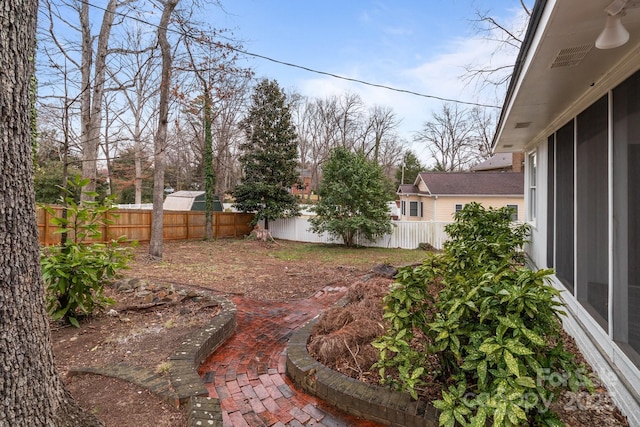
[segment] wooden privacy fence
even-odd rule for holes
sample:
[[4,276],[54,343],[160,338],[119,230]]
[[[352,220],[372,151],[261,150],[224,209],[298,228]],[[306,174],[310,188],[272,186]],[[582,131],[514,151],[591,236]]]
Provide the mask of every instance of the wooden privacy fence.
[[[116,210],[109,213],[109,219],[114,222],[102,228],[102,241],[106,241],[124,236],[127,241],[149,242],[151,234],[152,210]],[[205,235],[205,212],[195,211],[163,211],[163,240],[179,240],[202,239]],[[252,229],[250,224],[253,219],[253,214],[249,214],[233,212],[213,212],[213,230],[214,238],[227,238],[248,235]],[[58,227],[51,223],[51,216],[45,209],[37,208],[37,220],[41,245],[59,244],[60,236],[57,232]],[[61,216],[62,207],[54,206],[56,216]]]

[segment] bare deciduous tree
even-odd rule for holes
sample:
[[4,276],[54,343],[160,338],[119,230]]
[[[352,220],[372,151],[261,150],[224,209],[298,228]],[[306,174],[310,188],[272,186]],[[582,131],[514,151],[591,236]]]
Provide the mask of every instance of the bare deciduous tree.
[[121,124],[130,136],[132,143],[135,162],[135,175],[134,182],[135,194],[134,199],[136,204],[142,203],[143,166],[147,156],[147,151],[154,128],[153,121],[157,112],[153,103],[158,92],[158,80],[159,76],[156,71],[159,64],[156,49],[150,49],[151,41],[146,41],[141,26],[126,30],[129,54],[123,56],[120,68],[117,73],[112,73],[111,78],[123,89],[120,93],[123,97],[128,110],[128,115],[121,120]]
[[447,172],[465,170],[474,160],[473,145],[474,128],[465,109],[461,109],[455,104],[443,104],[440,113],[433,113],[432,120],[424,123],[422,130],[416,133],[415,140],[426,144],[429,151],[436,162],[435,170]]
[[163,9],[157,32],[162,59],[158,123],[156,134],[154,140],[154,178],[153,199],[152,226],[149,249],[149,254],[154,257],[161,258],[163,253],[163,215],[164,187],[165,155],[167,136],[169,101],[171,80],[172,56],[171,47],[167,37],[167,30],[173,12],[180,0],[166,0],[163,5]]
[[[89,179],[89,183],[84,190],[90,192],[95,191],[97,176],[97,161],[102,122],[102,116],[103,98],[105,90],[106,74],[106,64],[109,44],[109,40],[114,22],[116,9],[124,4],[116,0],[110,0],[105,8],[94,56],[93,45],[93,37],[89,20],[89,3],[85,1],[80,2],[80,17],[82,36],[82,56],[81,71],[82,77],[81,100],[81,124],[82,164],[82,178]],[[83,192],[80,200],[92,200],[93,197]],[[93,79],[90,77],[93,70]]]
[[488,159],[492,153],[492,146],[493,134],[495,130],[495,116],[491,112],[484,108],[478,107],[474,107],[469,112],[471,122],[474,129],[473,143],[476,147],[478,157],[478,161]]
[[506,63],[502,60],[494,64],[494,59],[498,58],[500,53],[506,53],[514,59],[521,46],[531,12],[525,1],[520,0],[522,12],[516,20],[511,22],[503,22],[492,15],[490,10],[475,10],[476,17],[471,22],[477,34],[495,46],[492,54],[481,63],[466,65],[462,78],[469,83],[474,83],[478,88],[493,87],[501,91],[508,82],[514,69],[514,62]]
[[365,154],[369,155],[372,148],[373,154],[372,159],[374,163],[379,164],[379,159],[381,146],[385,143],[385,139],[393,138],[395,130],[400,124],[393,111],[390,107],[377,106],[372,107],[369,111],[368,120],[366,127],[366,135],[370,135],[373,139],[371,149],[366,150]]
[[182,44],[186,52],[179,68],[187,77],[195,79],[195,99],[189,96],[188,100],[193,110],[198,111],[202,120],[201,127],[203,131],[202,163],[204,175],[205,205],[205,236],[207,240],[213,239],[213,211],[217,176],[214,166],[214,148],[213,133],[214,121],[218,120],[221,111],[218,106],[224,99],[233,96],[233,87],[226,84],[231,76],[236,76],[248,78],[252,76],[252,72],[248,69],[244,69],[236,65],[238,57],[237,51],[239,47],[228,43],[223,43],[216,41],[225,30],[217,30],[203,31],[193,27],[191,23],[183,19],[180,22],[182,33],[187,35]]
[[[116,12],[135,0],[109,0],[104,8],[99,33],[93,35],[90,17],[91,2],[79,0],[73,0],[66,2],[56,2],[52,0],[43,0],[43,8],[47,28],[40,33],[46,46],[55,48],[55,54],[48,52],[50,60],[48,66],[59,70],[59,62],[55,58],[65,58],[65,79],[75,79],[80,103],[80,145],[82,149],[82,176],[89,179],[89,183],[83,190],[92,191],[96,190],[98,152],[101,139],[103,103],[103,99],[106,88],[107,65],[108,57],[111,53],[109,44],[112,30],[123,17]],[[82,194],[82,200],[92,199],[90,195]],[[78,35],[78,39],[72,39],[73,35]],[[60,31],[64,26],[66,31]]]

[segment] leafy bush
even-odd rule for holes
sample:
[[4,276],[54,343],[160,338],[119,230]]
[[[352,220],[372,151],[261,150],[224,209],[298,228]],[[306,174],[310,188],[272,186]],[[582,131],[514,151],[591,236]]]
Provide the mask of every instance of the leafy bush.
[[[563,348],[559,318],[563,313],[558,291],[545,282],[551,270],[532,271],[524,266],[520,250],[528,234],[527,226],[510,224],[510,212],[507,208],[486,210],[473,202],[456,214],[456,221],[445,229],[451,238],[445,245],[442,253],[428,256],[420,267],[400,271],[393,289],[385,298],[385,317],[389,322],[389,332],[374,345],[381,351],[378,367],[384,379],[387,367],[396,367],[399,373],[399,382],[389,381],[416,398],[428,369],[427,354],[412,349],[410,343],[418,333],[427,337],[428,352],[438,357],[437,375],[450,386],[434,404],[441,411],[440,425],[484,426],[488,419],[496,426],[512,426],[534,421],[548,425],[561,425],[556,416],[549,411],[549,404],[565,389],[577,390],[579,386],[591,387],[590,381],[582,374],[583,369],[574,362],[572,354]],[[435,299],[430,296],[429,287],[442,286]]]
[[68,189],[63,190],[66,194],[64,199],[67,207],[67,218],[57,217],[51,207],[43,206],[52,216],[51,223],[61,228],[56,232],[66,236],[59,246],[43,248],[41,252],[41,262],[43,278],[47,293],[47,310],[54,320],[64,319],[78,328],[78,317],[92,314],[95,310],[103,309],[114,302],[103,294],[105,281],[114,278],[119,270],[126,267],[132,256],[130,248],[120,246],[121,239],[112,240],[108,243],[91,242],[101,236],[101,228],[105,225],[114,222],[107,217],[112,210],[111,203],[112,199],[108,198],[103,202],[84,202],[78,205],[73,196],[76,190],[86,185],[87,181],[77,178]]
[[323,177],[319,190],[320,199],[313,209],[316,215],[309,219],[311,232],[318,233],[328,232],[332,237],[341,238],[347,247],[354,247],[356,236],[360,235],[370,241],[374,241],[378,238],[393,231],[389,210],[387,206],[388,196],[384,186],[385,178],[380,167],[366,158],[363,153],[354,153],[344,148],[340,147],[331,151],[330,155],[323,167]]

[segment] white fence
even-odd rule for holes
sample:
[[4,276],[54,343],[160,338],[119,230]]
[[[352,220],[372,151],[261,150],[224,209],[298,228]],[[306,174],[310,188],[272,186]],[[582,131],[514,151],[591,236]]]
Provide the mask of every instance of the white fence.
[[152,210],[153,208],[153,203],[144,203],[142,204],[118,204],[117,207],[119,209],[123,209],[142,210]]
[[[450,222],[414,221],[392,221],[393,229],[392,233],[384,236],[375,242],[370,242],[362,238],[356,238],[356,245],[366,246],[411,249],[416,249],[420,243],[428,243],[437,249],[442,249],[444,242],[449,238],[443,229]],[[317,234],[310,231],[310,225],[305,217],[281,219],[269,222],[269,229],[273,237],[286,240],[319,243],[343,243],[341,239],[334,239],[326,233]]]

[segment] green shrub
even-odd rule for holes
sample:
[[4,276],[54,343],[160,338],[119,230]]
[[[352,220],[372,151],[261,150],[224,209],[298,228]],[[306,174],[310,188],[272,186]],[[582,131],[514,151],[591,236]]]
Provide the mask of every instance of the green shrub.
[[[443,382],[451,385],[433,405],[441,410],[440,425],[484,426],[488,419],[497,427],[525,424],[531,421],[548,425],[561,425],[556,416],[549,411],[549,404],[565,389],[577,390],[579,386],[591,387],[590,381],[582,374],[583,369],[574,362],[572,354],[563,348],[559,318],[563,313],[558,291],[545,282],[551,270],[533,271],[523,265],[520,250],[528,234],[527,225],[511,225],[509,209],[485,209],[474,202],[456,214],[456,222],[446,228],[451,239],[445,244],[443,253],[428,256],[420,267],[401,271],[394,286],[385,299],[385,317],[389,322],[389,332],[374,345],[381,351],[378,365],[382,378],[389,367],[398,368],[400,382],[392,384],[416,397],[427,373],[438,375]],[[437,372],[427,372],[427,354],[412,350],[409,344],[417,333],[426,336],[428,352],[438,357]],[[428,289],[434,286],[442,287],[434,301]]]
[[70,184],[70,189],[64,189],[67,209],[67,218],[57,217],[51,207],[43,206],[52,216],[51,223],[59,227],[57,233],[66,236],[60,245],[41,249],[41,260],[42,272],[47,294],[47,310],[54,320],[64,319],[78,328],[78,317],[89,315],[114,303],[103,294],[105,281],[114,278],[120,269],[126,268],[132,254],[130,248],[120,246],[121,239],[112,240],[106,244],[91,241],[101,237],[101,227],[114,222],[107,217],[112,210],[110,197],[102,202],[84,202],[78,205],[73,196],[75,190],[85,185],[87,181],[78,178]]

